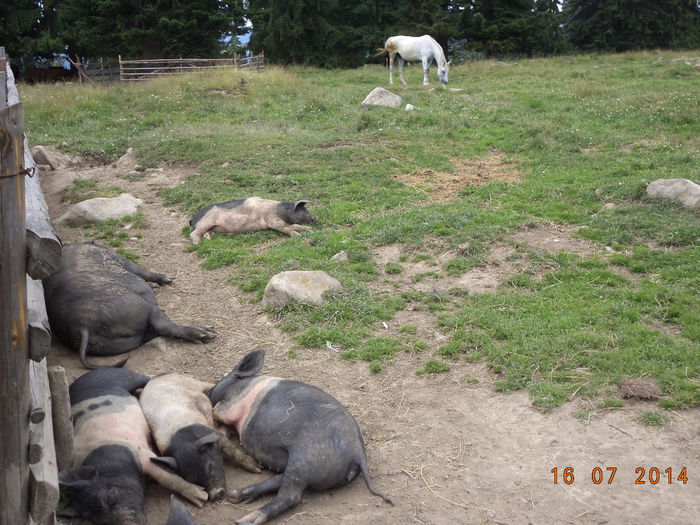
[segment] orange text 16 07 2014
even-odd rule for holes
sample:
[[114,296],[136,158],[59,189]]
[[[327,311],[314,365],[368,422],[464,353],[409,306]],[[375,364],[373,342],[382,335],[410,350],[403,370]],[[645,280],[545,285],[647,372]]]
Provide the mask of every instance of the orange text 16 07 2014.
[[[564,467],[555,467],[550,470],[553,483],[570,485],[578,481],[582,478],[597,485],[604,484],[608,485],[620,482],[625,482],[616,477],[619,471],[618,467],[595,467],[582,473],[580,468],[577,473],[572,465]],[[676,483],[685,485],[688,481],[687,468],[674,469],[670,467],[663,468],[654,466],[648,467],[639,466],[634,469],[634,475],[630,480],[636,485],[643,485],[672,484]]]

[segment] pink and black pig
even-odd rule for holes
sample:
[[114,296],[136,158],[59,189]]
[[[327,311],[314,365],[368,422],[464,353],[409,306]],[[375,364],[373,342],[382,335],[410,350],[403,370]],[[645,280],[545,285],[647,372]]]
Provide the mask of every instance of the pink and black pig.
[[[108,356],[125,353],[158,336],[167,336],[182,339],[196,343],[207,343],[215,337],[211,326],[184,326],[176,324],[158,307],[156,297],[149,283],[172,284],[172,277],[152,272],[126,259],[108,248],[89,242],[67,244],[63,246],[61,264],[58,271],[43,281],[46,306],[52,331],[68,346],[78,351],[81,361],[86,368],[93,369],[97,367],[87,360],[86,354]],[[122,367],[126,359],[115,365]]]
[[175,472],[188,481],[205,488],[211,501],[217,500],[225,496],[225,477],[222,450],[238,464],[254,472],[261,472],[255,461],[242,450],[240,446],[229,441],[228,436],[220,434],[215,428],[211,402],[205,393],[214,385],[181,374],[170,373],[153,377],[144,388],[139,398],[139,402],[148,423],[157,448],[163,456],[153,460]]
[[238,523],[264,523],[297,505],[305,489],[324,490],[343,486],[361,474],[370,492],[393,504],[389,498],[376,490],[370,482],[362,434],[354,418],[340,402],[325,392],[311,385],[275,377],[257,375],[263,366],[264,351],[256,350],[246,355],[236,366],[230,374],[217,383],[208,394],[214,406],[215,419],[236,429],[246,450],[260,463],[278,474],[260,483],[232,491],[227,495],[232,502],[252,501],[265,494],[276,493],[271,501],[240,519]]
[[294,202],[282,202],[255,197],[251,197],[246,199],[230,201],[206,206],[198,210],[189,222],[191,229],[190,237],[194,245],[199,243],[202,237],[209,238],[211,232],[232,234],[259,231],[269,229],[276,230],[289,236],[298,235],[300,231],[311,229],[304,224],[316,223],[317,219],[306,209],[307,200],[301,200]]
[[145,475],[149,476],[168,489],[181,495],[200,508],[207,499],[206,491],[156,464],[153,460],[156,456],[151,447],[149,427],[134,392],[148,383],[148,377],[124,368],[103,368],[88,372],[73,382],[69,389],[74,432],[74,449],[73,468],[59,472],[59,483],[70,490],[70,506],[61,514],[87,519],[97,525],[145,525]]

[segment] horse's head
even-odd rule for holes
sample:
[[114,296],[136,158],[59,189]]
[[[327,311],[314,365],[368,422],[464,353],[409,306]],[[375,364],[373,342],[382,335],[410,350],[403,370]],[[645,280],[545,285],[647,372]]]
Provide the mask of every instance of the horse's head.
[[438,77],[443,86],[448,83],[449,66],[451,61],[438,64],[437,71]]

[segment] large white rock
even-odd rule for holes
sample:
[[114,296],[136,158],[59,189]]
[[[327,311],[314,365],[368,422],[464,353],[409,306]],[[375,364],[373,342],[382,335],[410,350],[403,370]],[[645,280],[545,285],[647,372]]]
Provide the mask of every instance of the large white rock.
[[655,197],[660,197],[678,200],[686,207],[696,207],[700,206],[700,185],[686,179],[659,179],[650,183],[647,187],[646,191],[648,196]]
[[375,105],[391,107],[399,107],[402,101],[401,97],[381,87],[377,87],[368,94],[366,98],[362,101],[361,105]]
[[128,193],[124,193],[114,198],[96,198],[85,200],[74,205],[63,215],[56,220],[61,224],[69,222],[79,225],[87,223],[103,221],[113,219],[119,219],[126,216],[133,215],[138,212],[138,209],[144,202]]
[[298,302],[308,304],[322,304],[323,300],[322,294],[328,290],[342,290],[341,283],[322,271],[286,271],[273,276],[266,286],[262,303],[263,307],[280,307],[292,302]]

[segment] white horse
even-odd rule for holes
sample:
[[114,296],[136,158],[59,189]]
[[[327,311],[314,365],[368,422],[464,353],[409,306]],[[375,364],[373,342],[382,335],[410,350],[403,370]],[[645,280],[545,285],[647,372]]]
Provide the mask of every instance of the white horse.
[[389,37],[386,42],[384,48],[380,48],[377,55],[388,54],[389,58],[389,68],[390,72],[389,83],[393,85],[393,67],[394,57],[398,54],[398,65],[399,77],[402,84],[406,84],[403,75],[403,67],[404,61],[410,62],[421,61],[423,70],[423,85],[428,85],[428,76],[430,66],[434,59],[437,65],[437,73],[443,89],[448,82],[448,75],[450,62],[446,61],[443,49],[431,36],[425,35],[418,37],[404,36],[400,35]]

